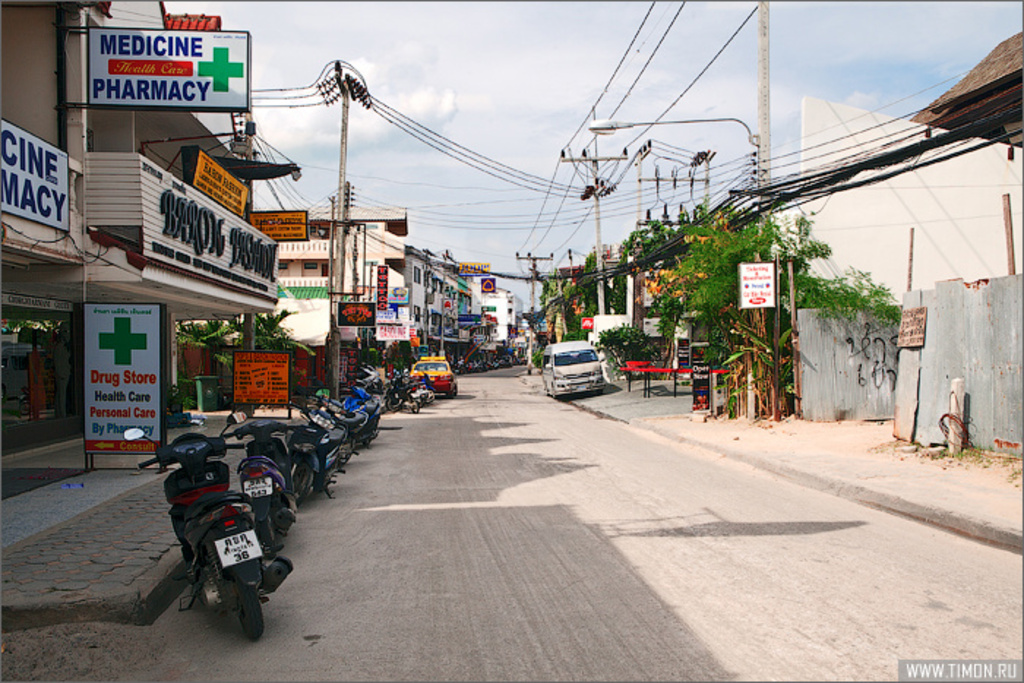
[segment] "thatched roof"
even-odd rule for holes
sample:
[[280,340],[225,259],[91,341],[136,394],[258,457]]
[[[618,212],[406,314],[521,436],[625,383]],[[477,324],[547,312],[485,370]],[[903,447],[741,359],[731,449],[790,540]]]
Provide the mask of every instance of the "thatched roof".
[[[1024,34],[1019,33],[1000,44],[952,88],[922,110],[911,120],[917,123],[948,129],[1003,111],[1014,106],[1021,107],[1022,63],[1024,59]],[[1015,141],[1019,145],[1019,134]]]

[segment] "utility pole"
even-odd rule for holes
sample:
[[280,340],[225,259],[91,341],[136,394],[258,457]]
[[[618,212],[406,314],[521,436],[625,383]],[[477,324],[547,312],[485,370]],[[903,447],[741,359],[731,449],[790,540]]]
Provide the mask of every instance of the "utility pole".
[[603,187],[598,176],[598,163],[602,161],[624,161],[629,159],[627,155],[611,157],[587,157],[584,150],[582,158],[567,157],[563,154],[561,162],[589,162],[593,181],[593,185],[588,188],[580,198],[584,200],[592,196],[594,200],[595,216],[595,243],[596,265],[598,276],[597,298],[599,315],[605,315],[604,280],[604,266],[603,247],[601,239],[600,204],[599,200],[602,195],[609,194],[615,187]]
[[335,76],[341,95],[342,111],[341,120],[338,191],[338,201],[341,205],[340,225],[342,233],[339,240],[337,223],[332,231],[329,292],[330,310],[330,336],[328,365],[329,379],[327,385],[331,392],[331,396],[336,398],[340,396],[340,361],[341,345],[340,330],[338,326],[337,309],[344,289],[345,249],[348,232],[348,209],[345,190],[348,122],[349,115],[350,95],[347,84],[342,75],[340,62],[335,62]]
[[[769,19],[769,0],[759,0],[758,7],[759,26],[758,31],[758,187],[762,187],[770,183],[770,157],[771,153],[770,136]],[[779,260],[777,255],[774,260],[774,269],[776,281],[776,298],[773,321],[772,409],[774,422],[781,420],[779,364],[780,360],[779,344],[780,328],[780,299],[777,285],[779,278]]]
[[549,257],[534,257],[529,252],[525,257],[521,257],[517,251],[516,256],[517,260],[526,260],[531,262],[530,271],[530,311],[531,315],[530,322],[530,335],[528,339],[527,364],[528,375],[532,375],[533,361],[532,362],[533,344],[536,334],[535,299],[535,285],[539,277],[539,273],[537,269],[537,261],[553,260],[553,254]]

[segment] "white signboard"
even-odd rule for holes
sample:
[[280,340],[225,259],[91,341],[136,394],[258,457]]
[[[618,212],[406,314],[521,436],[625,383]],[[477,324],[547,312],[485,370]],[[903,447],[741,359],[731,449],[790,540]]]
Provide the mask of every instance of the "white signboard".
[[68,173],[68,155],[54,146],[10,123],[3,121],[0,131],[0,150],[2,161],[2,199],[3,211],[67,232],[69,228]]
[[776,288],[775,267],[773,262],[761,262],[757,263],[739,263],[739,285],[740,309],[763,308],[775,308]]
[[248,111],[250,107],[250,34],[246,32],[166,31],[159,30],[91,28],[89,32],[88,101],[89,106],[123,107],[133,109],[172,109],[192,111]]
[[411,327],[404,325],[378,325],[376,328],[376,337],[378,341],[409,341],[411,338]]
[[161,305],[125,303],[111,304],[88,304],[84,304],[84,325],[85,449],[87,453],[143,453],[155,451],[154,443],[147,440],[127,441],[123,439],[124,430],[134,427],[141,428],[152,441],[159,445],[163,439],[161,406],[162,386],[161,359],[162,344],[161,327]]

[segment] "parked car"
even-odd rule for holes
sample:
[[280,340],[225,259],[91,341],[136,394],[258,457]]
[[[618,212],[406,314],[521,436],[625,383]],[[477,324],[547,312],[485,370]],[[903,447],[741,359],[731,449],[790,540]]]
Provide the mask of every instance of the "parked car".
[[414,378],[428,377],[435,393],[445,395],[449,397],[455,397],[458,392],[458,386],[457,379],[450,365],[445,357],[427,357],[422,358],[413,365],[410,375]]

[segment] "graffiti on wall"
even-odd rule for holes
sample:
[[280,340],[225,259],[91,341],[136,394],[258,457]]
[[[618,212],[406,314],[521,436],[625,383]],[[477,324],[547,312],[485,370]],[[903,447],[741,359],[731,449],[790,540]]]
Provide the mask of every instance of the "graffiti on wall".
[[857,363],[857,381],[859,386],[894,392],[896,386],[899,349],[897,345],[898,335],[889,334],[890,331],[866,321],[863,325],[863,334],[858,337],[854,334],[845,339],[852,361]]

